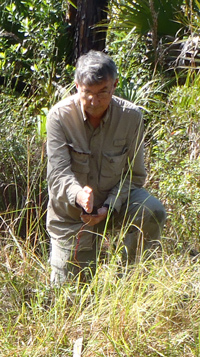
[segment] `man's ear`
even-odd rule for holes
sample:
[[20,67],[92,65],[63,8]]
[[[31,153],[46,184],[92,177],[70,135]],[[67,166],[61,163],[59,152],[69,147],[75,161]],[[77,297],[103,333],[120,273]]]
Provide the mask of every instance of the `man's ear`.
[[119,79],[117,78],[115,81],[114,85],[114,89],[116,89]]
[[79,85],[77,84],[79,83],[75,82],[76,89],[78,90]]

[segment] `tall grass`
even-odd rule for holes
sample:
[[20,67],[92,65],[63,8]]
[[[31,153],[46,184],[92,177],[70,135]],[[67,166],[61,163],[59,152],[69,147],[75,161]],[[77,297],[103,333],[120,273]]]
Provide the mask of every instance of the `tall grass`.
[[1,349],[0,356],[73,356],[73,345],[78,338],[83,337],[83,345],[82,356],[92,357],[97,356],[119,356],[123,357],[144,356],[157,356],[184,357],[199,356],[200,351],[199,334],[199,311],[200,295],[199,264],[198,260],[191,260],[186,254],[178,258],[173,254],[169,256],[164,253],[158,258],[154,260],[143,260],[118,278],[118,265],[115,257],[108,263],[99,263],[97,273],[89,284],[81,285],[78,279],[66,284],[60,288],[50,288],[49,281],[49,268],[44,256],[40,260],[31,250],[22,244],[23,258],[19,253],[18,249],[10,238],[1,249],[0,290],[1,297],[0,320],[1,330],[0,334],[1,342]]

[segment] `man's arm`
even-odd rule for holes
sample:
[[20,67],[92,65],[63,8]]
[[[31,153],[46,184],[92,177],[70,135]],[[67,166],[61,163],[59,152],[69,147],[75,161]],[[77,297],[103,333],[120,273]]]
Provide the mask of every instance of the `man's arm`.
[[49,188],[54,197],[59,201],[66,202],[70,203],[71,205],[76,206],[76,199],[77,193],[81,191],[83,187],[77,179],[71,169],[71,158],[68,145],[67,146],[66,138],[59,120],[59,117],[57,113],[51,113],[47,118],[47,143],[48,165],[48,170],[47,177]]

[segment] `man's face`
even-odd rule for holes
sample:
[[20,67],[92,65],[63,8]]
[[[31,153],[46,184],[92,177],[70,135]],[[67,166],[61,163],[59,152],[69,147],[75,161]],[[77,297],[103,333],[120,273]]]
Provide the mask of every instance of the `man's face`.
[[113,94],[117,84],[117,79],[115,82],[113,79],[111,79],[103,81],[100,83],[89,86],[87,85],[82,85],[76,84],[76,85],[83,108],[86,114],[90,117],[90,116],[94,118],[100,118],[103,116],[109,105]]

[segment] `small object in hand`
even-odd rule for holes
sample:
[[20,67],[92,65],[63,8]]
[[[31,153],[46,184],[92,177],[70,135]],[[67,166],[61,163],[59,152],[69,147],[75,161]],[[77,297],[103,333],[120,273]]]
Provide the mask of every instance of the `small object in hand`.
[[95,205],[93,208],[93,211],[90,213],[86,212],[82,207],[82,214],[85,215],[98,215],[97,208]]

